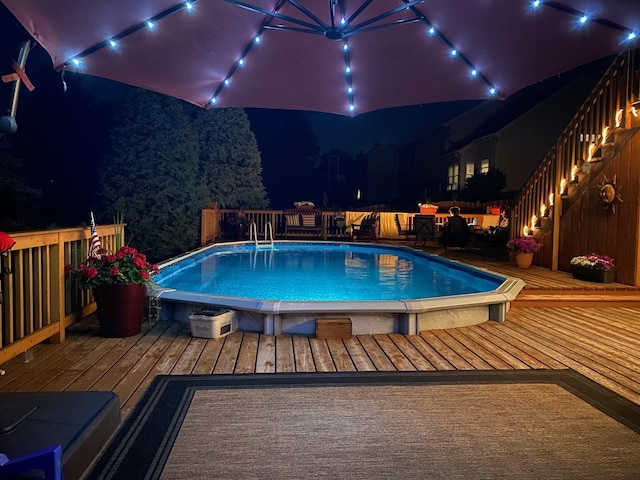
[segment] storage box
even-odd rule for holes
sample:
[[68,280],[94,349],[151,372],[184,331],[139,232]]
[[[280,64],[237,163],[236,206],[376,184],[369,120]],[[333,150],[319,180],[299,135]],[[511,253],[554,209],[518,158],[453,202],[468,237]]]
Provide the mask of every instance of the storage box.
[[236,330],[237,326],[236,312],[232,310],[222,309],[214,309],[191,313],[189,317],[191,336],[203,338],[220,338]]
[[350,338],[352,335],[352,324],[350,318],[316,318],[316,337],[324,339],[341,339]]

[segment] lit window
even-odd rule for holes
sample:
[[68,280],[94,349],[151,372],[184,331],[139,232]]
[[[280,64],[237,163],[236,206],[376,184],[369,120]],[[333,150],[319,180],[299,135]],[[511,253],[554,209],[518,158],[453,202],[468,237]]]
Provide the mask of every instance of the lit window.
[[489,159],[484,159],[481,161],[480,168],[480,173],[484,174],[488,173],[489,169]]
[[475,166],[473,162],[468,162],[466,165],[465,179],[468,179],[474,175],[475,171]]
[[448,173],[447,190],[450,191],[454,190],[458,190],[459,186],[459,165],[455,164],[448,167]]

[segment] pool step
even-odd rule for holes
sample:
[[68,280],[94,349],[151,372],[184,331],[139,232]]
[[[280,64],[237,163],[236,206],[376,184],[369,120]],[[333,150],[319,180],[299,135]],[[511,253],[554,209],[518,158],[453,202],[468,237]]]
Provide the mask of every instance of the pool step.
[[352,335],[352,323],[350,318],[346,317],[347,318],[316,318],[316,337],[323,339],[341,339],[350,338]]

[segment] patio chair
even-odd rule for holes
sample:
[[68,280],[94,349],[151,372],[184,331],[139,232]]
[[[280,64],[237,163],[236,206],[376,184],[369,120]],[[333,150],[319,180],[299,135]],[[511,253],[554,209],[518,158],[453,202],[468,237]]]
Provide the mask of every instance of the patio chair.
[[[0,453],[0,479],[37,478],[42,478],[46,480],[62,480],[62,449],[60,445],[55,445],[38,451],[9,459],[5,454]],[[36,472],[42,472],[44,476],[30,476]],[[23,476],[29,474],[29,476]]]
[[408,236],[412,235],[416,235],[416,231],[415,228],[412,228],[408,226],[410,228],[403,228],[400,222],[398,214],[394,214],[394,218],[397,229],[399,235],[408,237]]
[[377,226],[378,214],[379,213],[375,212],[363,218],[362,222],[359,224],[352,224],[352,235],[355,239],[360,240],[375,240],[377,237]]
[[414,224],[416,239],[416,245],[420,239],[424,246],[428,240],[436,240],[435,215],[415,215],[414,220]]

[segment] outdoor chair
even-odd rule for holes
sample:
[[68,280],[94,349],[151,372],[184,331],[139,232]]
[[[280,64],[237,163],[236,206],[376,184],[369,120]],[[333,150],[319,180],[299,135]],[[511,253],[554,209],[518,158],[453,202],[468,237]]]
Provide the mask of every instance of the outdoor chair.
[[425,245],[427,240],[435,240],[436,236],[435,219],[435,215],[415,215],[414,220],[414,226],[416,238],[416,245],[420,239]]
[[411,226],[407,225],[407,228],[403,228],[400,222],[398,214],[394,214],[394,218],[398,233],[401,236],[405,236],[407,237],[412,235],[416,235],[416,233],[415,228],[411,228]]
[[362,222],[359,224],[351,224],[352,231],[352,235],[355,239],[360,240],[375,240],[377,237],[377,224],[378,214],[375,212],[363,218]]
[[[0,479],[37,478],[42,478],[45,480],[62,480],[62,449],[60,445],[55,445],[38,451],[9,459],[5,454],[0,453]],[[31,476],[36,472],[42,472],[43,476]]]

